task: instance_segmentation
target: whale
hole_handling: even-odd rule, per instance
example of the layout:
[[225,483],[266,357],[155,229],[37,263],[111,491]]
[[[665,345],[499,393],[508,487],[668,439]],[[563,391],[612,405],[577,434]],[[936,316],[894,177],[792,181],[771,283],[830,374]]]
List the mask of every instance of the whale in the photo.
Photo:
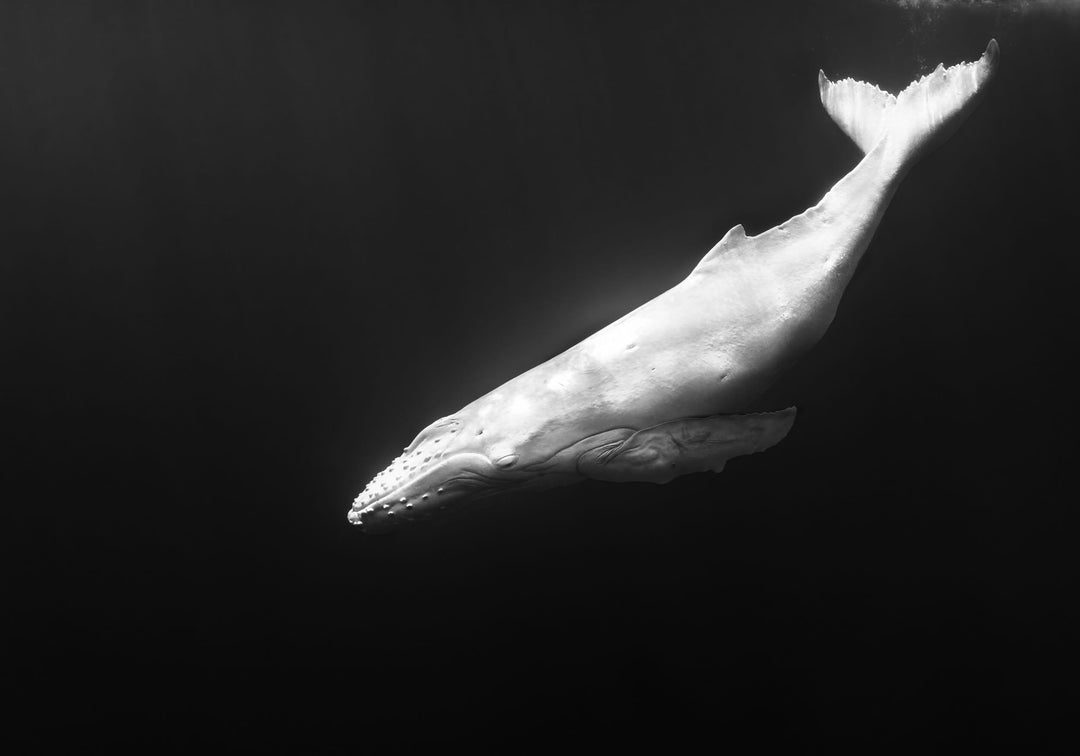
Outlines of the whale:
[[862,152],[862,159],[810,209],[757,235],[748,235],[741,224],[732,228],[679,283],[565,351],[425,427],[353,500],[346,519],[365,532],[384,531],[469,500],[513,489],[563,485],[582,480],[664,483],[690,473],[720,472],[731,458],[767,450],[786,437],[796,418],[795,406],[762,412],[747,411],[775,378],[820,339],[833,320],[844,291],[902,180],[916,163],[944,142],[977,105],[999,66],[999,45],[992,39],[978,60],[934,69],[895,95],[851,77],[832,81],[819,69],[818,86],[824,110]]

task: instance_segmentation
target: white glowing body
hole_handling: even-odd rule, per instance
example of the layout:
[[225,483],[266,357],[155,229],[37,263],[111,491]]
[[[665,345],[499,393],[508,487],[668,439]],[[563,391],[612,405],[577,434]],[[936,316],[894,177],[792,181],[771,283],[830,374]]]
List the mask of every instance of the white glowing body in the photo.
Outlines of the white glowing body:
[[423,431],[408,449],[357,498],[350,520],[367,523],[366,515],[402,513],[446,492],[438,481],[479,480],[488,484],[543,476],[569,480],[583,475],[608,480],[664,480],[694,470],[720,470],[728,458],[765,448],[780,440],[794,421],[794,411],[739,416],[773,376],[819,339],[832,321],[845,288],[907,170],[968,114],[996,67],[997,45],[992,40],[980,61],[938,69],[894,97],[870,85],[848,80],[832,83],[819,74],[822,101],[833,118],[865,152],[863,159],[812,208],[757,236],[746,236],[741,225],[733,228],[680,283],[561,354],[511,380]]

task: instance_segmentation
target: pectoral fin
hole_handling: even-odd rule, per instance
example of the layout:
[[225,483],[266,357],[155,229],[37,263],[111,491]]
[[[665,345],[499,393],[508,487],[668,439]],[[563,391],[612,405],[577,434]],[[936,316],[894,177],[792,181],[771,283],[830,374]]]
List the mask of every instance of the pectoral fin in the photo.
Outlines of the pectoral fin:
[[608,481],[645,481],[664,483],[687,473],[707,471],[720,472],[728,459],[764,450],[774,445],[784,438],[794,423],[796,409],[791,407],[777,412],[681,419],[637,431],[625,438],[594,447],[581,454],[578,459],[578,470],[587,477]]

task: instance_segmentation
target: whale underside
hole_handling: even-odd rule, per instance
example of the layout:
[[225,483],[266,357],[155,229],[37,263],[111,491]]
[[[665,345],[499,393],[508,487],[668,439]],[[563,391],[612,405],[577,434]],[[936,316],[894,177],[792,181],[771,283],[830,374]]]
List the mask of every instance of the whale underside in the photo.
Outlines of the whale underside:
[[558,485],[582,479],[665,482],[687,473],[722,470],[728,459],[766,449],[782,440],[794,424],[795,407],[757,413],[745,412],[773,378],[819,339],[833,320],[840,298],[901,180],[916,162],[947,138],[975,107],[997,67],[999,48],[993,39],[979,61],[938,68],[895,95],[851,78],[833,82],[819,71],[819,92],[826,111],[864,153],[862,160],[811,209],[753,237],[739,225],[730,230],[683,281],[579,343],[425,428],[356,498],[347,518],[367,531],[378,530],[461,500],[520,486]]

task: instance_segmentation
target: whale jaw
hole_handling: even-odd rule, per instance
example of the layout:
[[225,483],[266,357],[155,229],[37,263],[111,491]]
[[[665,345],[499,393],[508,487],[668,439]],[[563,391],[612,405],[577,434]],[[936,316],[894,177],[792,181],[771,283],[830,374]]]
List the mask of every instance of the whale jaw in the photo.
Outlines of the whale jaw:
[[385,470],[377,475],[354,501],[347,519],[353,524],[364,528],[365,532],[374,532],[392,527],[397,524],[422,518],[468,496],[476,496],[502,489],[513,482],[498,476],[498,470],[485,454],[477,452],[450,453],[437,458],[425,456],[422,448],[418,453],[404,454],[395,459]]
[[611,481],[645,481],[662,484],[684,474],[709,471],[720,472],[730,458],[762,451],[780,442],[789,432],[796,417],[794,406],[781,411],[678,419],[641,429],[617,428],[586,436],[547,458],[518,466],[519,454],[501,455],[495,462],[474,447],[465,451],[451,450],[437,457],[426,452],[434,442],[429,438],[408,448],[357,497],[347,518],[367,532],[385,531],[401,523],[415,520],[458,500],[475,498],[522,486],[539,487],[561,485],[583,478]]

